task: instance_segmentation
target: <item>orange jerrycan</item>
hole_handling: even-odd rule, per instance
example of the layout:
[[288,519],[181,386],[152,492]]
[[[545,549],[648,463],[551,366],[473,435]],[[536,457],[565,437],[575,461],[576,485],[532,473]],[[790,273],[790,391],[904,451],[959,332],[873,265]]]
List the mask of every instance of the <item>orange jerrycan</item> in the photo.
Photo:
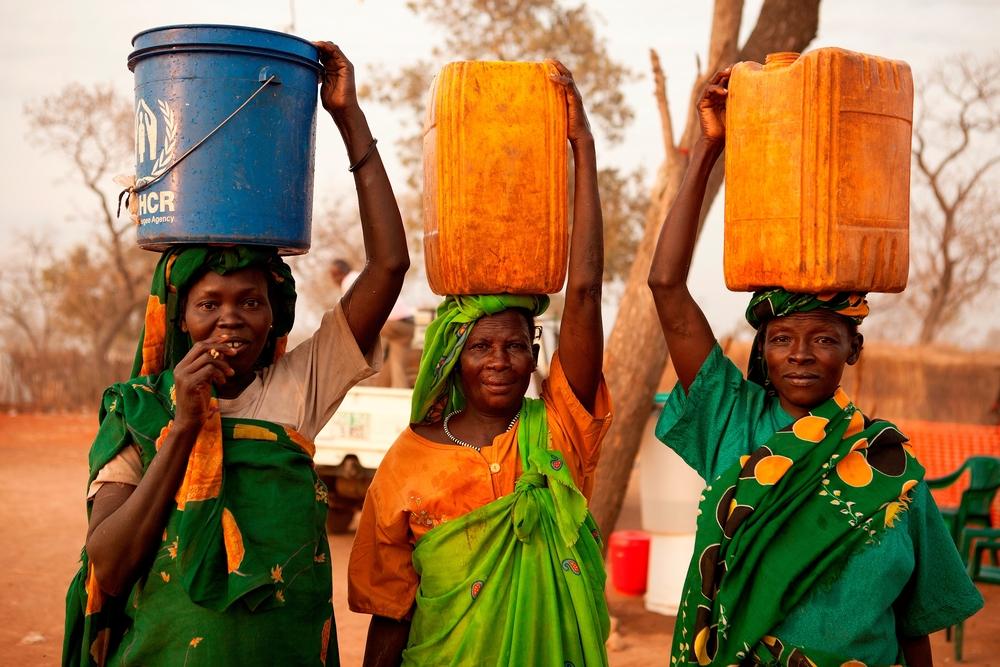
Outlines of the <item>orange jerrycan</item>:
[[745,61],[734,66],[729,83],[727,119],[724,273],[728,288],[739,292],[777,286],[800,292],[847,291],[899,292],[906,286],[909,255],[909,187],[913,84],[908,64],[836,48],[823,48],[805,54],[781,53],[767,55],[764,65]]
[[567,210],[567,141],[565,95],[560,86],[549,79],[550,66],[535,62],[457,62],[445,65],[432,84],[424,132],[424,245],[427,274],[431,289],[437,294],[558,293],[566,277],[568,233]]

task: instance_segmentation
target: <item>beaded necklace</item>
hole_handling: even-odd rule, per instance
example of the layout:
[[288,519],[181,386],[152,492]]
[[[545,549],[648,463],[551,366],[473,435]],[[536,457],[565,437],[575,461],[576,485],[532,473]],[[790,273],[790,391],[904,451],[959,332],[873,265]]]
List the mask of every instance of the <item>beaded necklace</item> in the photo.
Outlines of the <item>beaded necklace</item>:
[[[451,433],[448,424],[450,419],[462,410],[455,410],[447,415],[444,419],[443,424],[443,429],[446,436],[455,444],[480,452],[482,446],[475,445],[460,439]],[[514,426],[520,417],[520,411],[512,419],[504,432],[509,432]]]

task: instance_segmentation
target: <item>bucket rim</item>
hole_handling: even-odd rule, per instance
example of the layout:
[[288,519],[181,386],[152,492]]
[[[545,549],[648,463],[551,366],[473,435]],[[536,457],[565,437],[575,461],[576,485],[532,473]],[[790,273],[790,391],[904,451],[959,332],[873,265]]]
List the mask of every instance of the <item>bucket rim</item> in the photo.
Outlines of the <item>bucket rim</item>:
[[292,34],[270,29],[257,27],[231,24],[209,23],[191,23],[187,24],[170,24],[146,29],[136,33],[131,40],[131,44],[134,48],[138,39],[148,34],[161,31],[180,29],[224,29],[263,33],[296,41],[315,49],[312,42],[304,38]]
[[317,74],[323,71],[322,63],[288,50],[280,50],[257,46],[250,46],[216,43],[198,43],[192,42],[181,45],[158,45],[133,50],[128,57],[126,63],[129,70],[134,71],[137,63],[142,60],[159,55],[188,51],[213,52],[219,53],[264,55],[269,58],[278,59],[294,63],[312,70]]

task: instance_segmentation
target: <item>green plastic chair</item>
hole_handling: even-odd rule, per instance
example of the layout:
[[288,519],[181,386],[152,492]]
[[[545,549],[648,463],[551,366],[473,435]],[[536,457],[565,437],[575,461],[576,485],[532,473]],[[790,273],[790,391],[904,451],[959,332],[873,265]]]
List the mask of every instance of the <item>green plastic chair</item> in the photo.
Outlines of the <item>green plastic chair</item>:
[[[1000,547],[1000,529],[994,528],[968,528],[963,531],[960,547],[960,552],[964,558],[968,557],[967,566],[969,575],[973,582],[977,582],[1000,585],[1000,567],[995,565],[995,556]],[[955,655],[956,661],[962,661],[962,652],[964,631],[963,626],[965,622],[959,622],[955,628],[954,637]],[[994,565],[982,565],[983,557],[988,551],[994,558]]]
[[[955,471],[943,477],[924,480],[931,489],[945,488],[955,483],[968,470],[970,474],[969,486],[962,494],[959,506],[955,508],[941,508],[941,513],[957,547],[961,546],[963,531],[969,524],[976,524],[988,528],[993,527],[990,515],[990,507],[1000,486],[1000,457],[986,456],[974,456],[969,458]],[[967,557],[967,552],[962,551],[963,559]],[[994,565],[998,564],[994,552]]]

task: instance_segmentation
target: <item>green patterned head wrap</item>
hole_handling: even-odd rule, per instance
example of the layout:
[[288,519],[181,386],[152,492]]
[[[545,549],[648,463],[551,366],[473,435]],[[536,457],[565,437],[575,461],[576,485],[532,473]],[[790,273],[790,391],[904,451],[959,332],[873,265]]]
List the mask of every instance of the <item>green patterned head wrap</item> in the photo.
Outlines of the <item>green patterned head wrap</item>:
[[750,355],[748,367],[748,379],[764,387],[769,386],[766,364],[760,349],[767,322],[773,319],[797,313],[805,313],[820,310],[834,312],[859,325],[869,313],[869,308],[866,298],[866,293],[844,292],[813,294],[791,292],[778,288],[755,291],[746,311],[746,319],[757,331]]
[[452,372],[455,367],[474,324],[482,317],[496,314],[511,308],[523,309],[537,316],[543,313],[549,305],[549,298],[544,295],[501,295],[488,295],[449,296],[438,306],[436,319],[427,327],[425,342],[413,393],[411,415],[411,423],[433,422],[448,412],[462,408],[466,402],[459,383],[455,381]]
[[181,306],[188,290],[209,270],[221,275],[249,268],[260,268],[268,279],[269,300],[273,316],[273,327],[258,363],[264,366],[272,363],[283,353],[287,335],[293,326],[296,296],[294,280],[289,267],[278,255],[274,248],[251,246],[176,246],[163,253],[154,271],[144,322],[132,370],[132,377],[155,374],[174,367],[190,350],[192,343],[189,335],[181,330],[182,315]]

